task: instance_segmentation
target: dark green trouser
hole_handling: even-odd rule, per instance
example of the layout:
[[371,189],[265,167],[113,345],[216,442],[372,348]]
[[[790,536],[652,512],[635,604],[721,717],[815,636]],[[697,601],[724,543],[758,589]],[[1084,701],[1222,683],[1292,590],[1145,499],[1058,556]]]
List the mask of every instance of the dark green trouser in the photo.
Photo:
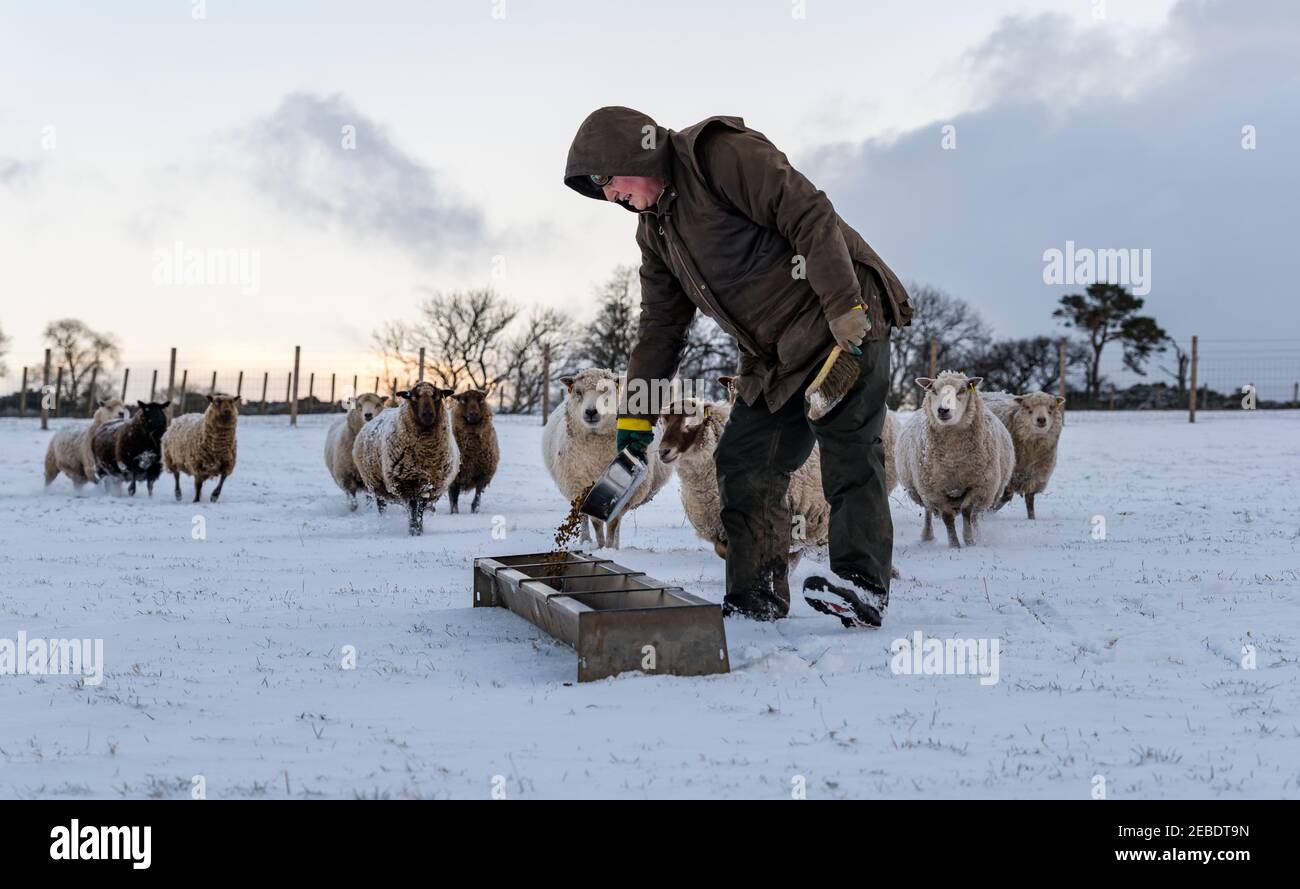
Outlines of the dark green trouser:
[[715,455],[723,522],[727,536],[726,595],[745,596],[770,588],[777,599],[789,604],[786,560],[792,537],[792,519],[785,500],[791,473],[805,462],[815,441],[820,445],[822,484],[830,509],[829,549],[831,569],[838,574],[856,573],[887,591],[890,583],[893,532],[885,481],[882,440],[889,372],[889,341],[885,339],[862,344],[861,373],[844,399],[821,422],[808,421],[802,390],[773,414],[759,398],[752,407],[737,399]]

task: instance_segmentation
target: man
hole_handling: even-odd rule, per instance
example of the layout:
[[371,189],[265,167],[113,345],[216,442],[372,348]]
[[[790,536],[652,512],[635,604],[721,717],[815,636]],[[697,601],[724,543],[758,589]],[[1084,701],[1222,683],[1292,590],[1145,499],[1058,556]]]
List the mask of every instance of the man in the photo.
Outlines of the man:
[[[829,542],[831,572],[806,579],[804,596],[816,609],[840,617],[846,626],[879,626],[887,604],[892,560],[892,525],[884,482],[882,434],[889,369],[888,325],[907,325],[913,312],[902,283],[860,236],[839,218],[827,197],[791,166],[782,152],[736,117],[713,117],[679,132],[666,129],[639,111],[608,106],[592,113],[581,125],[568,154],[565,183],[587,197],[618,203],[639,215],[642,302],[638,335],[627,368],[628,383],[668,379],[675,375],[695,311],[709,315],[738,342],[737,399],[715,455],[727,547],[725,612],[767,621],[786,616],[789,605],[787,561],[793,523],[785,499],[790,477],[819,442],[824,491],[831,508]],[[836,343],[859,361],[860,376],[840,403],[817,422],[807,418],[803,391]],[[643,454],[652,440],[653,416],[625,413],[618,420],[618,444]]]

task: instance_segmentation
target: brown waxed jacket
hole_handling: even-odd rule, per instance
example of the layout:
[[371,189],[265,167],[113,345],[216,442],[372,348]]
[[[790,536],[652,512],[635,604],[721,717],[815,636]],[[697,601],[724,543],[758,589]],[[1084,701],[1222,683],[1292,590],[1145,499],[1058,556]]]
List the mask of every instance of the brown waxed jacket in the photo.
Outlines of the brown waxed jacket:
[[587,197],[605,200],[589,175],[656,176],[669,183],[655,206],[640,213],[637,240],[642,252],[640,325],[627,370],[628,381],[671,378],[676,372],[695,310],[703,311],[739,342],[741,357],[736,389],[750,406],[761,393],[773,412],[786,402],[834,344],[827,321],[860,304],[870,305],[870,269],[884,286],[879,301],[886,318],[871,318],[871,338],[883,337],[889,324],[908,325],[913,310],[903,284],[861,236],[837,215],[828,197],[798,172],[770,141],[735,117],[713,117],[681,131],[667,130],[639,111],[608,106],[592,113],[581,125],[569,151],[564,182]]

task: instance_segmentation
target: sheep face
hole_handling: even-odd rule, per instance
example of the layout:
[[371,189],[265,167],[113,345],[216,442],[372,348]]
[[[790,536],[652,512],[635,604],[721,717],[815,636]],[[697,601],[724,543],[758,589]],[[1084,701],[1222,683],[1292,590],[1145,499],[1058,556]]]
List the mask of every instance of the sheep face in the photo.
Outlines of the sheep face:
[[141,417],[146,431],[156,440],[161,437],[167,426],[167,417],[165,410],[170,405],[170,401],[159,403],[153,402],[149,403],[138,401],[137,417]]
[[210,417],[219,425],[232,425],[237,421],[239,397],[224,395],[207,395],[209,406],[204,413]]
[[1032,435],[1046,435],[1062,423],[1065,399],[1041,392],[1013,396],[1026,420],[1023,425]]
[[605,369],[585,369],[574,377],[561,378],[568,390],[565,408],[571,420],[574,429],[594,434],[611,434],[615,431],[618,410],[617,381],[612,371]]
[[664,464],[671,464],[680,457],[705,450],[711,455],[716,442],[713,438],[702,434],[706,428],[706,421],[712,412],[712,405],[695,398],[685,398],[671,404],[662,414],[663,431],[660,442],[659,457]]
[[487,392],[480,390],[470,389],[455,395],[455,409],[459,417],[465,424],[473,426],[481,423],[491,415],[490,407],[487,402]]
[[443,400],[453,394],[453,390],[439,388],[426,381],[420,381],[412,389],[395,393],[408,403],[411,415],[418,426],[426,430],[433,428],[441,420]]
[[385,399],[374,393],[366,393],[354,398],[352,409],[356,414],[362,425],[380,414],[385,406]]
[[129,410],[120,399],[114,398],[107,400],[100,400],[93,418],[94,425],[98,426],[105,423],[129,418]]
[[919,378],[914,382],[926,391],[923,406],[931,426],[954,427],[961,425],[970,413],[969,408],[978,402],[976,391],[982,380],[981,376],[968,378],[962,373],[945,371],[936,378]]

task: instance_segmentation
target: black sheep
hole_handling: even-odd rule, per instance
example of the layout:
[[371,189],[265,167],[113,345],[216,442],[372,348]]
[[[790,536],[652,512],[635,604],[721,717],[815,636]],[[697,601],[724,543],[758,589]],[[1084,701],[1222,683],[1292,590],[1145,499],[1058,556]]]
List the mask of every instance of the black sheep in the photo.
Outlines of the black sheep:
[[155,482],[162,472],[161,441],[168,422],[165,410],[171,402],[147,403],[140,401],[134,414],[128,419],[106,423],[95,431],[92,441],[92,450],[98,472],[102,478],[129,482],[128,493],[133,496],[138,481],[145,481],[150,497]]

